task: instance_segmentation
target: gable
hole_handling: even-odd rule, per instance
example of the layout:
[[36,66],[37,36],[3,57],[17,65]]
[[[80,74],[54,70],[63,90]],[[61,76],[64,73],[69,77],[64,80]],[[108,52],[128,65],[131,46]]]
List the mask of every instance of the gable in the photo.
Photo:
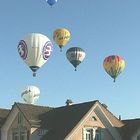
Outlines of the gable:
[[108,138],[103,140],[113,140],[113,137],[111,135],[100,120],[99,118],[94,111],[85,119],[84,119],[83,123],[75,130],[69,138],[66,138],[64,139],[67,140],[70,138],[70,139],[75,140],[82,140],[87,138],[85,138],[86,136],[86,130],[90,129],[94,129],[98,130],[96,129],[100,130],[100,137],[106,136],[104,137]]
[[96,102],[97,101],[93,101],[91,102],[83,103],[74,105],[66,106],[58,108],[56,108],[51,111],[50,111],[43,116],[41,117],[44,117],[44,125],[46,124],[48,131],[42,139],[43,140],[49,139],[54,140],[64,140],[66,136],[70,133],[81,120],[83,117],[90,109]]
[[44,114],[53,109],[53,108],[50,107],[38,106],[30,104],[28,104],[16,103],[17,106],[22,113],[23,113],[25,117],[28,121],[32,127],[42,127],[40,126],[41,122],[41,118],[40,117]]
[[15,106],[14,106],[9,113],[3,126],[2,125],[2,130],[6,130],[4,131],[8,130],[12,123],[16,117],[19,111],[17,107]]
[[1,139],[8,140],[6,139],[10,136],[8,135],[11,135],[13,130],[18,130],[18,125],[19,127],[18,123],[18,119],[19,119],[18,115],[21,114],[22,116],[22,123],[21,125],[24,130],[24,125],[25,127],[29,126],[29,124],[27,120],[26,119],[23,114],[16,105],[15,103],[8,115],[5,122],[2,127],[1,130]]
[[11,130],[19,128],[19,126],[26,129],[30,129],[30,125],[26,118],[24,117],[23,113],[19,110],[17,114],[13,120],[10,127],[9,126],[9,130]]
[[[122,123],[112,114],[108,111],[105,112],[102,108],[102,106],[99,102],[95,102],[97,103],[95,104],[91,107],[87,113],[75,127],[67,136],[65,139],[65,140],[73,138],[76,133],[80,128],[84,128],[84,127],[89,125],[90,126],[97,126],[97,127],[106,129],[106,133],[110,138],[112,140],[117,138],[117,140],[122,140],[121,136],[119,132],[116,128],[116,127],[120,127],[124,124]],[[94,116],[97,117],[97,122],[92,123],[88,120],[90,119],[92,115],[96,115]],[[116,120],[116,122],[118,121],[118,124],[113,122],[112,121],[112,120]],[[82,129],[80,130],[81,132],[82,134]]]

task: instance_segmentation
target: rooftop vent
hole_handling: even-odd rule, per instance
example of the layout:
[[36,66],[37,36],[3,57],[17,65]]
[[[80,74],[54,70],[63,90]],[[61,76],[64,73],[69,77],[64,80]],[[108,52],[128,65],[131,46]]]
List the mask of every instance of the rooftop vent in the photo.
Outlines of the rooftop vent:
[[67,99],[66,104],[68,106],[73,105],[73,101],[71,99]]

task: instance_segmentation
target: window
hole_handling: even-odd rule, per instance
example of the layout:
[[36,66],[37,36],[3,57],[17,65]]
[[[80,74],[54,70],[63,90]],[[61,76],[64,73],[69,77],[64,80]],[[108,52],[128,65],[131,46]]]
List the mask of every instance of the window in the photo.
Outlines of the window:
[[23,116],[19,111],[18,116],[18,124],[22,124],[23,120]]
[[101,133],[100,129],[97,129],[96,132],[95,139],[93,140],[101,140]]
[[92,116],[92,121],[97,121],[96,117],[94,116]]
[[18,132],[13,132],[12,139],[13,140],[19,140],[18,137]]
[[43,136],[45,134],[46,130],[42,129],[38,129],[38,134],[39,136]]
[[26,140],[27,138],[27,134],[24,132],[20,132],[20,140]]
[[99,128],[95,127],[86,127],[88,128],[84,128],[84,132],[83,135],[84,133],[83,140],[102,140],[101,137],[101,130]]
[[18,131],[18,130],[12,133],[12,140],[27,140],[27,132],[25,131]]
[[86,138],[85,140],[93,140],[93,129],[86,129],[86,134],[85,132]]

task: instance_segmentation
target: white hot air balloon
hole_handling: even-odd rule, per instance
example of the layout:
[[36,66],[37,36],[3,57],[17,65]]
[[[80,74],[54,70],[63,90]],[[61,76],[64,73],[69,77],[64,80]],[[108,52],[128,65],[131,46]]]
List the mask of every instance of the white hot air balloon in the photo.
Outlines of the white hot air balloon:
[[18,52],[20,56],[24,61],[30,68],[33,72],[33,76],[36,76],[36,71],[42,66],[46,63],[52,52],[53,45],[52,44],[49,38],[46,36],[39,33],[29,33],[31,34],[27,34],[22,40],[21,39],[18,45]]
[[40,91],[38,87],[34,86],[28,86],[22,91],[21,96],[25,102],[29,104],[33,104],[38,100],[40,93]]

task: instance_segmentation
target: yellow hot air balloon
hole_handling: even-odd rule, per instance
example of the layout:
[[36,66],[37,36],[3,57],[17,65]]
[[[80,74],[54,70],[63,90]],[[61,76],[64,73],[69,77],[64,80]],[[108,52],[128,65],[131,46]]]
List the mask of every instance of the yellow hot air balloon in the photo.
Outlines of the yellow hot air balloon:
[[125,66],[125,62],[120,56],[116,55],[112,55],[107,57],[104,59],[103,65],[105,70],[114,80],[114,83],[116,79],[119,74],[124,70]]
[[65,28],[59,28],[61,29],[56,29],[53,34],[53,38],[56,43],[57,43],[60,48],[61,52],[62,51],[62,47],[63,47],[67,44],[70,39],[71,35],[69,30]]

